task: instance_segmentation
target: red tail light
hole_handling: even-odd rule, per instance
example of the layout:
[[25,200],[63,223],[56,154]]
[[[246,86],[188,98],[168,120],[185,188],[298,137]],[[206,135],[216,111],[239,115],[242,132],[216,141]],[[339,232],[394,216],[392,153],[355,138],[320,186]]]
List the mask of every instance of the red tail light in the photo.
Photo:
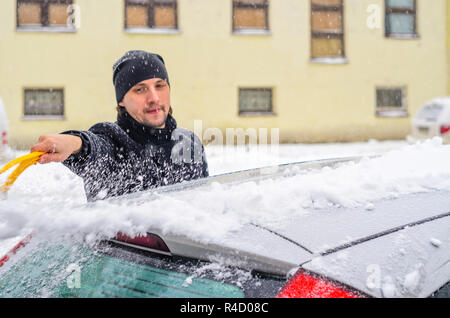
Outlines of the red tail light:
[[445,134],[449,132],[450,130],[450,126],[441,126],[440,128],[440,132],[441,134]]
[[282,289],[277,296],[277,298],[361,298],[364,296],[359,293],[350,291],[347,287],[340,287],[336,284],[324,280],[316,275],[308,273],[300,269]]
[[145,249],[157,250],[163,252],[170,253],[169,249],[163,240],[157,235],[151,233],[147,233],[146,236],[141,236],[131,237],[125,234],[118,232],[116,236],[113,240],[126,245],[130,245],[135,246],[142,247]]
[[8,143],[7,133],[8,132],[4,131],[2,133],[2,143],[3,145],[7,145]]

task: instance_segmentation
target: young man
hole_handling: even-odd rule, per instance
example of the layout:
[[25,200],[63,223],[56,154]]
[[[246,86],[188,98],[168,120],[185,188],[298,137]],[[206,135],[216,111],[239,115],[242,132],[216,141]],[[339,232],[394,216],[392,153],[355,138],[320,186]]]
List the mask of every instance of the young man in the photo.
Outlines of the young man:
[[40,163],[61,162],[75,173],[83,178],[85,190],[88,201],[96,200],[208,176],[208,168],[203,146],[199,138],[190,131],[182,128],[177,128],[177,124],[172,115],[170,100],[170,84],[163,58],[159,55],[141,51],[129,51],[113,65],[113,81],[115,88],[118,114],[116,123],[103,122],[95,125],[87,131],[67,131],[60,134],[40,136],[38,143],[32,147],[31,151],[48,152],[40,158]]

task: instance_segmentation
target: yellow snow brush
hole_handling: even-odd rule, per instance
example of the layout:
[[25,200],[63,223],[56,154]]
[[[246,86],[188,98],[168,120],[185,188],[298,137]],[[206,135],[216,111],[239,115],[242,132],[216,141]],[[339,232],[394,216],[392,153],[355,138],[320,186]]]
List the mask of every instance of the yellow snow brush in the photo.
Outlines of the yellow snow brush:
[[42,155],[46,152],[33,152],[31,153],[20,157],[13,160],[9,162],[0,170],[0,174],[5,172],[12,167],[18,164],[18,167],[13,171],[4,184],[0,186],[0,192],[7,192],[22,172],[23,172],[29,167],[37,163]]

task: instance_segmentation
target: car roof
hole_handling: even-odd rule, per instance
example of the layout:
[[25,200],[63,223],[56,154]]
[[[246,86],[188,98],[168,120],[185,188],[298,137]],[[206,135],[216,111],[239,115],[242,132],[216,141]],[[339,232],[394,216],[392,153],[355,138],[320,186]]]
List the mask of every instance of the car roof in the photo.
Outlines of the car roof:
[[303,264],[303,268],[332,280],[336,280],[374,297],[406,297],[410,298],[423,297],[428,297],[445,285],[450,281],[450,238],[449,234],[450,226],[450,216],[437,219],[410,227],[351,246],[346,249],[333,253],[315,258],[310,262]]
[[421,110],[425,108],[433,105],[437,105],[442,106],[442,110],[447,113],[450,109],[450,97],[439,97],[426,102],[421,108]]
[[[406,263],[413,264],[425,263],[434,274],[436,265],[440,262],[450,264],[450,244],[444,244],[440,250],[448,257],[444,260],[442,255],[427,255],[427,263],[423,259],[423,254],[414,254],[422,244],[431,246],[434,237],[439,241],[447,239],[450,223],[450,192],[444,191],[414,194],[378,202],[373,210],[368,211],[363,208],[319,210],[291,222],[288,227],[264,226],[249,224],[243,227],[240,231],[231,233],[221,244],[212,244],[197,242],[185,236],[164,235],[154,228],[151,232],[160,235],[174,254],[211,261],[227,258],[230,265],[274,274],[287,275],[295,268],[303,265],[308,269],[335,278],[368,294],[373,292],[364,288],[365,279],[355,285],[353,276],[345,277],[338,275],[348,271],[344,263],[342,268],[331,275],[326,266],[314,267],[314,260],[320,258],[335,264],[339,262],[339,256],[346,253],[355,254],[352,258],[353,266],[365,270],[368,265],[387,263],[386,258],[394,262],[403,260],[397,257],[400,249],[411,255]],[[389,241],[399,236],[406,234],[419,237],[417,245],[392,245]],[[421,295],[434,290],[450,280],[450,271],[446,270],[441,274],[442,278],[430,283],[426,291],[420,290]],[[406,276],[404,265],[397,269],[391,267],[390,275]],[[366,254],[371,254],[372,258],[368,264]],[[427,232],[422,229],[432,228]]]
[[431,100],[425,103],[424,106],[430,105],[433,104],[438,104],[445,105],[446,107],[450,106],[450,96],[441,96],[443,97],[438,97]]
[[409,227],[437,219],[450,216],[450,191],[432,191],[431,192],[407,194],[399,197],[386,199],[376,202],[369,208],[363,206],[352,208],[343,208],[337,207],[312,211],[307,215],[292,219],[290,223],[282,227],[270,226],[271,230],[300,244],[317,254],[325,254],[342,249],[354,244]]
[[[423,224],[433,222],[439,223],[440,219],[449,218],[450,193],[446,191],[433,191],[431,192],[410,194],[378,201],[369,209],[365,206],[350,208],[333,207],[319,210],[310,210],[307,214],[292,218],[288,224],[246,224],[241,230],[229,233],[227,237],[219,243],[199,242],[187,236],[164,233],[157,227],[148,231],[160,235],[173,254],[207,260],[223,257],[233,260],[238,266],[276,274],[285,275],[302,264],[306,264],[316,257],[330,255],[370,241],[376,241],[394,233]],[[217,181],[234,183],[265,178],[257,168],[247,171],[202,179],[193,182],[167,187],[157,192],[177,193],[193,187],[202,187]],[[318,167],[336,164],[346,160],[356,160],[352,158],[325,160],[288,165],[284,165],[272,175],[284,175],[288,168],[296,167],[300,169],[314,166]],[[128,195],[129,200],[139,199],[141,194]]]

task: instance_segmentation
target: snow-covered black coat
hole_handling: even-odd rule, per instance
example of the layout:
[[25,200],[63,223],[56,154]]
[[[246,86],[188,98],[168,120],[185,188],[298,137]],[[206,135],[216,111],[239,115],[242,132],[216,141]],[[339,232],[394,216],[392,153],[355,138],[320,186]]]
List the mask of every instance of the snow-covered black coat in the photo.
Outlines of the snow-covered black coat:
[[62,163],[76,174],[83,178],[85,191],[88,201],[93,201],[110,197],[153,188],[208,176],[208,167],[203,145],[198,137],[192,132],[186,129],[178,128],[175,120],[169,113],[164,129],[155,129],[140,124],[126,112],[122,115],[119,114],[115,123],[107,122],[96,124],[87,131],[67,131],[62,133],[81,137],[83,145],[79,153],[72,155]]

